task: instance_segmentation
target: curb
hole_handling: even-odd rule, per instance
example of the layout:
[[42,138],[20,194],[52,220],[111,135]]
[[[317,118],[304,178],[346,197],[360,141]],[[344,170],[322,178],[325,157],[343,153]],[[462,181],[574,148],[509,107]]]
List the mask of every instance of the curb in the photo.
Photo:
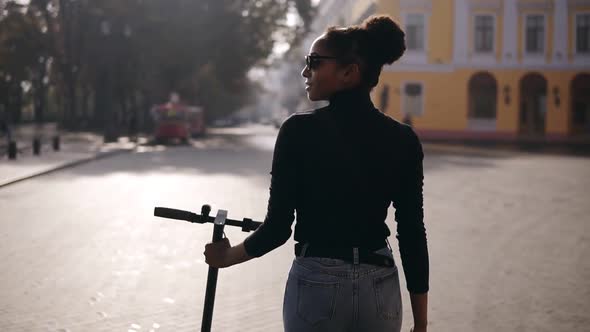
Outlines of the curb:
[[435,143],[431,143],[427,142],[422,144],[424,153],[432,152],[433,153],[458,154],[472,156],[506,157],[516,156],[526,154],[528,153],[525,151],[516,151],[507,149],[495,148],[497,149],[466,146],[461,146],[449,144]]
[[465,145],[441,142],[421,141],[425,151],[448,153],[457,153],[478,156],[509,157],[524,155],[550,155],[569,156],[586,157],[590,156],[590,146],[554,145],[517,145],[513,144],[495,145]]
[[136,150],[133,148],[131,149],[121,149],[112,151],[104,152],[100,152],[92,156],[85,158],[72,161],[50,169],[29,175],[9,181],[4,183],[0,183],[0,189],[1,189],[10,185],[18,183],[34,178],[49,174],[65,169],[70,168],[87,163],[125,153],[129,153]]

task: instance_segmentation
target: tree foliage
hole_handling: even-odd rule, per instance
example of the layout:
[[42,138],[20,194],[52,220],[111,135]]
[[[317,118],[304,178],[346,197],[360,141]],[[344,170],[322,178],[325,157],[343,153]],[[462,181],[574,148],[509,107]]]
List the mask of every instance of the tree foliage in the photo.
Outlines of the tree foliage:
[[[277,36],[288,42],[298,42],[315,12],[310,0],[100,0],[32,0],[26,5],[20,5],[13,1],[6,2],[0,18],[0,75],[4,85],[7,74],[16,82],[30,81],[40,98],[44,100],[48,83],[59,92],[65,119],[75,124],[88,97],[94,98],[94,113],[105,113],[95,118],[107,123],[125,117],[124,113],[137,108],[144,110],[151,103],[164,102],[171,91],[179,92],[187,102],[203,105],[211,116],[231,112],[250,99],[254,85],[246,78],[250,68],[263,65],[273,50]],[[296,13],[299,19],[295,25],[287,25],[287,13]]]

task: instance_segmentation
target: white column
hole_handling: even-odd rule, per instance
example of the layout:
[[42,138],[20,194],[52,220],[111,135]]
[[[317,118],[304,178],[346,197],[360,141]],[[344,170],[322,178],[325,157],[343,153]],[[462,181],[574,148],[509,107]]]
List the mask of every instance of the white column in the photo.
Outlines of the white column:
[[454,37],[453,44],[454,42],[454,63],[463,64],[467,63],[468,47],[468,43],[469,15],[469,11],[468,0],[454,0],[455,5],[454,12],[455,16]]
[[[509,64],[516,64],[518,55],[518,40],[517,36],[522,32],[518,30],[518,17],[517,0],[505,0],[503,4],[503,36],[502,59],[502,63]],[[559,2],[566,2],[564,1],[556,1]]]
[[567,63],[568,45],[567,46],[569,28],[568,23],[568,8],[567,1],[555,1],[554,4],[555,7],[554,12],[553,43],[552,63],[562,64]]

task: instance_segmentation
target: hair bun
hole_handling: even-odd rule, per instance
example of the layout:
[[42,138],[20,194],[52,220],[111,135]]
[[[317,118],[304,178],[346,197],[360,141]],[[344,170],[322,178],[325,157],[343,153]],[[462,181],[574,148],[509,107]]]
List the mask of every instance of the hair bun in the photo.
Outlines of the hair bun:
[[405,45],[405,34],[389,15],[374,15],[364,20],[360,27],[367,32],[367,33],[372,51],[373,58],[381,64],[391,64],[400,58],[403,54],[406,48]]

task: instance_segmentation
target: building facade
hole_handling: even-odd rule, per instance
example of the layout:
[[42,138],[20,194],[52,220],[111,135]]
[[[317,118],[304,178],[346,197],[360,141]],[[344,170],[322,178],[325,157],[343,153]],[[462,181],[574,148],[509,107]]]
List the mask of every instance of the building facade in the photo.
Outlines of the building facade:
[[508,140],[588,140],[590,136],[590,0],[379,0],[374,7],[374,13],[389,14],[398,22],[406,34],[407,53],[397,62],[384,68],[379,85],[373,90],[373,99],[378,107],[395,118],[411,123],[422,138],[450,138]]

